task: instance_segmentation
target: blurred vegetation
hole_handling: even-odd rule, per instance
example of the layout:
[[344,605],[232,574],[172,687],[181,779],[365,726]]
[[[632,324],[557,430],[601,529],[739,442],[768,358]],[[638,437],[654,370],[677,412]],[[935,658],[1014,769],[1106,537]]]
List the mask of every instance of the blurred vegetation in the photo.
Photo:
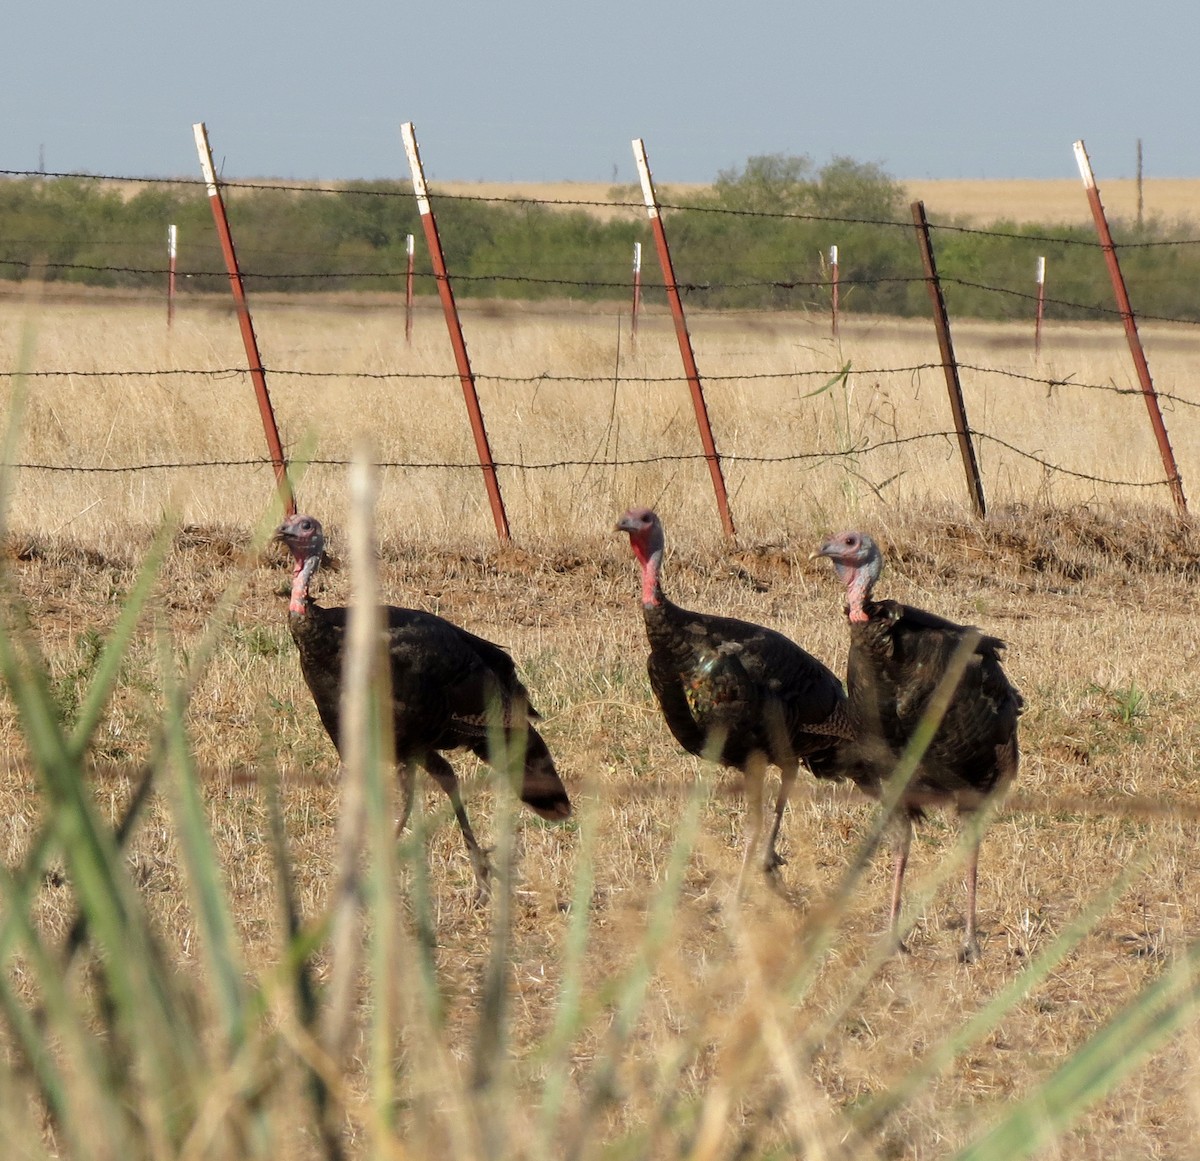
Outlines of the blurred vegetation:
[[[925,314],[929,309],[905,188],[878,166],[839,156],[820,169],[808,158],[766,154],[720,174],[713,186],[671,205],[665,214],[676,272],[689,304],[728,309],[827,309],[829,247],[838,245],[842,305],[847,311],[904,316]],[[167,224],[179,227],[181,291],[222,291],[227,282],[205,191],[199,183],[150,182],[133,195],[110,180],[85,177],[21,177],[0,181],[0,278],[23,279],[36,268],[48,279],[111,287],[156,286],[165,278]],[[605,214],[524,201],[432,194],[448,266],[461,296],[624,301],[629,295],[633,242],[646,244],[642,284],[648,302],[664,297],[639,191],[631,186],[611,191],[620,207]],[[296,189],[246,185],[225,187],[225,199],[247,285],[286,291],[403,290],[407,236],[416,235],[418,292],[433,293],[432,277],[411,187],[405,182],[351,182],[334,189]],[[1113,296],[1101,253],[1091,226],[1065,227],[1003,221],[969,230],[962,221],[934,219],[934,247],[948,305],[954,315],[1000,319],[1031,315],[1037,257],[1047,257],[1049,316],[1062,320],[1111,316]],[[1187,244],[1191,223],[1112,222],[1134,305],[1141,315],[1200,320],[1200,248]]]

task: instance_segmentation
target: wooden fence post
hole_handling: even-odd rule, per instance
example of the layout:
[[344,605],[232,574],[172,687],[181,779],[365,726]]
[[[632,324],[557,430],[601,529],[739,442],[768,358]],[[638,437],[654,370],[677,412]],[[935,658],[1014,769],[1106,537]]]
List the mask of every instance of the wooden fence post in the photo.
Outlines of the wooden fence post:
[[224,204],[215,173],[205,125],[202,121],[193,125],[194,136],[235,303],[237,315],[270,455],[273,463],[279,492],[286,515],[295,515],[296,505],[262,363]]
[[937,271],[923,201],[914,201],[911,207],[928,288],[932,304],[935,324],[951,409],[973,509],[978,518],[986,516],[986,505],[981,478],[965,410],[957,364],[952,343],[948,317]]
[[707,461],[723,528],[727,537],[733,537],[735,532],[719,455],[715,445],[702,386],[692,347],[664,228],[643,141],[639,138],[633,140],[632,145],[664,279],[665,287],[674,320],[677,339],[688,382],[705,457]]
[[1180,514],[1186,515],[1188,510],[1182,483],[1142,345],[1113,240],[1083,140],[1073,143],[1077,164],[1083,181],[1123,322],[1127,339],[1174,503]]
[[470,422],[498,537],[503,541],[510,539],[509,527],[479,400],[452,287],[449,278],[436,222],[429,199],[413,123],[408,122],[400,126],[419,211],[448,330],[455,357]]

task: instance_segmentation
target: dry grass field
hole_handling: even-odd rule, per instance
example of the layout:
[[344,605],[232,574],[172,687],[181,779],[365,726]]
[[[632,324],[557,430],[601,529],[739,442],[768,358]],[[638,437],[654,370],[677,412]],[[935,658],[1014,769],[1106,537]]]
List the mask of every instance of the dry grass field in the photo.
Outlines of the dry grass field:
[[[991,517],[971,519],[955,445],[946,438],[872,447],[949,427],[934,337],[924,324],[850,318],[835,345],[821,316],[695,316],[693,333],[740,535],[723,543],[704,466],[692,459],[698,442],[668,319],[645,318],[635,350],[616,314],[467,304],[464,322],[497,461],[581,465],[500,472],[515,541],[497,545],[477,468],[385,468],[377,513],[382,589],[391,602],[429,608],[512,648],[577,807],[577,821],[556,829],[517,815],[518,873],[508,965],[512,1001],[501,1149],[466,1126],[447,1077],[467,1076],[485,991],[491,911],[472,905],[471,870],[436,790],[424,801],[437,820],[428,846],[438,975],[447,1010],[444,1076],[403,1070],[416,1048],[402,1036],[397,1157],[947,1157],[1039,1084],[1200,937],[1199,619],[1200,534],[1174,516],[1165,487],[1115,487],[1092,479],[1155,481],[1162,476],[1140,399],[1097,389],[1134,383],[1118,328],[1050,326],[1037,362],[1028,328],[963,324],[954,333],[964,380],[972,426],[1077,475],[1063,475],[991,441],[979,445]],[[874,815],[863,800],[802,781],[785,824],[782,888],[732,896],[745,820],[737,784],[678,752],[648,693],[634,562],[612,522],[630,502],[656,505],[668,529],[665,586],[679,603],[774,625],[839,670],[847,647],[841,595],[826,563],[806,559],[825,532],[860,524],[882,540],[890,562],[881,591],[1006,638],[1008,671],[1026,696],[1021,777],[984,843],[980,893],[983,961],[959,965],[963,895],[952,863],[955,823],[936,811],[913,846],[911,955],[880,953],[890,868],[881,853],[833,914],[833,940],[819,956],[812,947]],[[287,570],[280,554],[249,552],[250,532],[267,514],[272,484],[266,469],[197,467],[166,472],[16,472],[3,554],[66,716],[74,712],[159,521],[178,521],[152,609],[96,736],[93,791],[106,816],[118,816],[160,708],[156,626],[178,658],[192,654],[228,583],[243,586],[186,718],[209,821],[249,969],[267,972],[279,954],[279,905],[262,781],[278,770],[300,912],[314,917],[329,903],[339,809],[335,758],[303,686],[285,622]],[[92,467],[259,458],[262,430],[244,375],[94,375],[241,366],[236,322],[220,304],[185,302],[169,335],[159,305],[100,298],[85,302],[0,300],[2,369],[29,371],[19,461]],[[397,304],[378,299],[296,304],[263,300],[255,318],[285,441],[316,459],[344,460],[364,434],[382,462],[471,463],[474,455],[443,327],[425,303],[409,350]],[[1048,1151],[1060,1158],[1189,1157],[1200,1132],[1200,1040],[1192,1026],[1150,1056]],[[1133,881],[1026,997],[944,1063],[908,1103],[860,1138],[855,1113],[902,1081],[1015,981],[1130,866]],[[129,849],[130,867],[184,976],[198,972],[197,927],[167,806],[155,800]],[[1194,335],[1145,328],[1158,388],[1180,398],[1166,414],[1186,488],[1200,470]],[[0,857],[14,866],[28,851],[41,808],[12,704],[0,703]],[[568,983],[582,991],[556,1120],[541,1117],[558,995]],[[346,468],[310,466],[297,491],[344,551]],[[676,904],[658,916],[672,851],[695,787],[705,789]],[[469,808],[486,843],[503,811],[474,761],[463,760]],[[646,993],[611,1077],[599,1072],[645,957]],[[73,910],[70,885],[50,875],[36,911],[47,932],[64,932]],[[566,979],[574,892],[590,873],[584,954]],[[352,1107],[366,1102],[365,1045],[345,1079]],[[346,602],[347,570],[323,574],[323,602]],[[30,1131],[15,1097],[0,1099],[7,1134]],[[296,1136],[279,1155],[312,1155],[316,1147]],[[839,457],[759,462],[819,450]]]
[[[133,526],[153,527],[168,510],[188,524],[241,524],[269,495],[270,469],[235,465],[264,458],[265,446],[236,323],[223,300],[185,298],[170,332],[159,304],[102,295],[70,295],[30,308],[19,298],[0,299],[0,342],[16,359],[25,319],[31,317],[30,396],[17,459],[46,468],[21,473],[12,500],[12,524],[100,542]],[[886,520],[914,506],[959,508],[966,494],[956,443],[942,434],[952,428],[933,330],[929,322],[856,317],[850,309],[834,343],[824,313],[690,313],[692,336],[738,528],[749,543],[772,542],[854,519]],[[541,545],[602,532],[632,499],[664,506],[691,543],[716,544],[719,526],[671,323],[661,311],[644,313],[636,346],[630,341],[626,309],[465,302],[464,326],[511,525],[519,544]],[[279,426],[289,453],[335,464],[310,468],[300,492],[307,506],[327,515],[344,509],[344,467],[357,436],[370,436],[386,471],[379,519],[384,537],[477,545],[493,529],[451,351],[436,303],[419,300],[411,348],[404,343],[402,303],[387,297],[301,300],[256,298],[255,322]],[[1046,324],[1040,360],[1034,358],[1032,326],[959,322],[953,332],[989,503],[995,506],[1170,502],[1122,331],[1118,326]],[[1146,324],[1141,329],[1185,485],[1200,467],[1193,328]],[[202,466],[146,471],[120,469],[155,464]]]
[[[923,200],[931,218],[962,217],[975,224],[1003,221],[1052,224],[1091,224],[1092,219],[1084,189],[1078,177],[1061,179],[989,181],[951,180],[906,180],[902,181],[912,198]],[[1142,212],[1145,219],[1157,219],[1165,224],[1187,221],[1200,223],[1200,181],[1189,178],[1145,178],[1142,184]],[[1134,178],[1110,178],[1097,170],[1096,177],[1107,213],[1113,219],[1135,220],[1138,212],[1138,188]],[[1064,170],[1075,169],[1068,150],[1064,155]]]
[[[955,218],[981,225],[1002,221],[1042,223],[1048,225],[1091,224],[1091,215],[1082,183],[1077,177],[1037,180],[898,179],[912,200],[923,200],[931,220]],[[606,210],[604,202],[640,202],[640,191],[632,187],[616,187],[602,183],[567,182],[540,184],[513,182],[435,182],[436,191],[452,195],[505,199],[529,198],[553,203],[578,204],[603,217],[627,210]],[[1200,180],[1189,178],[1145,178],[1142,185],[1143,217],[1169,223],[1200,220]],[[1138,209],[1137,181],[1131,178],[1108,178],[1098,171],[1097,178],[1109,217],[1136,220]],[[658,188],[660,200],[666,204],[701,187],[686,185],[665,185]],[[1064,172],[1075,172],[1069,149],[1064,155]]]

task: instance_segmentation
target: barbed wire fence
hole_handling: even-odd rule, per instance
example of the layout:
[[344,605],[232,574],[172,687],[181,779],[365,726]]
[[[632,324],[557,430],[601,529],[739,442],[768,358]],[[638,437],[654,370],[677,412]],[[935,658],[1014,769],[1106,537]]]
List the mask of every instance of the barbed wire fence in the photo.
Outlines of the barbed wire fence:
[[[672,284],[646,279],[640,293],[663,296],[673,289],[690,308],[712,302],[722,318],[761,316],[763,308],[726,304],[749,292],[775,294],[783,311],[799,297],[807,304],[829,301],[828,274],[688,280],[686,270]],[[252,260],[241,272],[250,286],[284,292],[323,286],[339,289],[349,282],[399,287],[412,272],[404,269],[257,269],[255,261],[276,265],[281,259],[318,264],[322,255],[300,248],[247,251]],[[1095,464],[1055,462],[1037,447],[1025,447],[1004,433],[969,425],[970,440],[999,448],[1049,474],[1143,495],[1180,485],[1179,471],[1132,479]],[[128,279],[147,288],[167,278],[166,256],[137,265],[96,261],[35,261],[8,253],[0,240],[0,278]],[[500,270],[452,276],[454,283],[469,290],[510,285],[534,290],[542,296],[610,302],[631,291],[630,279],[537,275]],[[740,465],[797,465],[837,462],[929,443],[952,444],[963,432],[947,429],[886,438],[859,437],[840,446],[773,454],[735,453]],[[145,458],[128,462],[24,460],[12,466],[28,472],[122,474],[271,467],[272,458]],[[176,368],[154,367],[0,369],[0,378],[23,374],[32,379],[204,379],[212,382],[250,380],[250,366]],[[955,362],[958,372],[1049,393],[1064,390],[1116,397],[1145,397],[1145,387],[1082,380],[1076,375],[1031,372],[975,361]],[[657,207],[669,221],[672,214],[727,215],[748,221],[791,221],[912,233],[912,222],[667,202]],[[714,452],[699,451],[595,459],[549,456],[537,459],[496,454],[490,466],[507,472],[532,473],[568,468],[619,467],[712,462]],[[486,203],[543,210],[646,214],[644,202],[435,193],[436,204]],[[370,370],[350,366],[329,372],[265,364],[261,369],[269,377],[399,382],[442,378],[452,384],[463,374]],[[401,189],[282,183],[221,181],[230,190],[285,192],[300,199],[345,196],[367,199],[413,198]],[[1101,242],[1074,237],[930,222],[934,237],[974,234],[1030,247],[1052,245],[1104,249]],[[0,177],[42,182],[62,179],[152,188],[159,186],[204,189],[204,181],[123,176],[0,170]],[[703,375],[704,384],[811,380],[822,385],[845,373],[845,365],[832,363],[815,369]],[[940,274],[941,285],[1005,300],[1031,310],[1039,294],[954,274]],[[500,388],[510,384],[612,385],[614,377],[545,372],[526,376],[471,374]],[[1128,321],[1130,312],[1110,304],[1042,294],[1043,305],[1066,316],[1082,315]],[[843,274],[838,281],[843,293],[854,288],[923,288],[930,280],[924,274]],[[854,367],[857,376],[914,375],[947,369],[944,357],[924,362]],[[380,467],[437,472],[480,469],[480,462],[398,459],[384,461]],[[185,285],[203,285],[224,279],[229,271],[191,266],[184,259],[177,272]],[[1118,249],[1141,250],[1196,247],[1200,238],[1124,242]],[[1200,403],[1176,391],[1158,391],[1155,396],[1179,415],[1189,415]],[[1200,319],[1139,311],[1137,321],[1196,327]],[[638,385],[668,389],[687,379],[687,375],[638,376]],[[427,270],[416,276],[422,291],[435,290],[439,276]],[[349,460],[335,457],[309,460],[317,466],[341,466]],[[26,249],[40,240],[32,235],[14,240]],[[931,335],[931,355],[938,354]]]

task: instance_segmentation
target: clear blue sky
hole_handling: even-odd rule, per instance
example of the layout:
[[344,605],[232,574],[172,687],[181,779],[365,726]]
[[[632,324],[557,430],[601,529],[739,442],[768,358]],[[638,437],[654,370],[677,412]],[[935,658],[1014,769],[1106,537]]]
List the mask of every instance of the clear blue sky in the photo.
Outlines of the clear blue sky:
[[1200,176],[1200,5],[1193,0],[1095,0],[1089,5],[1026,0],[987,4],[891,0],[750,0],[743,6],[706,0],[614,0],[585,4],[539,0],[321,0],[217,0],[184,4],[174,0],[45,1],[10,5],[4,16],[5,61],[0,71],[0,168],[107,173],[131,176],[199,176],[190,125],[204,120],[223,176],[310,179],[408,177],[397,126],[413,120],[431,180],[635,181],[630,139],[642,136],[658,182],[703,182],[759,153],[809,154],[819,165],[836,154],[879,163],[896,178],[1075,178],[1072,141],[1084,138],[1099,179],[1134,175],[1136,140],[1143,139],[1146,177]]

